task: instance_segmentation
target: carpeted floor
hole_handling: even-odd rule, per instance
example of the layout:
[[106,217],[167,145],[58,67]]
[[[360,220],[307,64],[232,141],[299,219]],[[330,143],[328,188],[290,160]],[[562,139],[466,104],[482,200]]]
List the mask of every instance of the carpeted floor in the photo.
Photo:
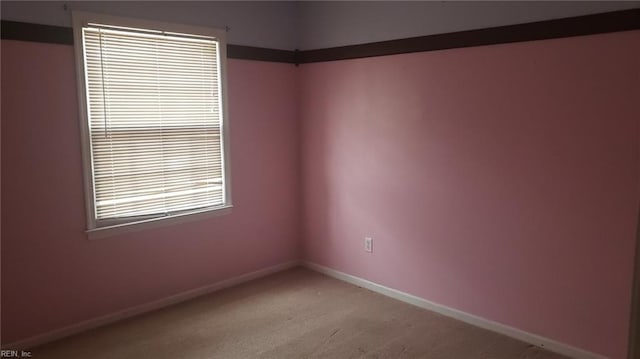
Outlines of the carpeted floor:
[[507,337],[442,316],[302,268],[290,270],[167,308],[32,349],[34,359],[57,358],[63,359],[82,358],[102,359],[145,358],[159,359],[230,358],[416,358],[459,359],[473,358],[512,359],[516,358],[559,359],[564,357]]

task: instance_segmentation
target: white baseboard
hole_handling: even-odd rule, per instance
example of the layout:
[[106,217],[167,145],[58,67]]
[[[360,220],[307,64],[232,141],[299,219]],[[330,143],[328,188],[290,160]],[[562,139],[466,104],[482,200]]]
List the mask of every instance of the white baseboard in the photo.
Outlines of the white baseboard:
[[300,265],[300,261],[290,261],[255,271],[191,290],[173,295],[151,302],[129,308],[110,314],[85,321],[12,343],[2,345],[2,349],[6,349],[18,350],[31,348],[85,331],[116,322],[131,317],[175,304],[207,294],[285,270]]
[[406,293],[348,274],[323,266],[310,262],[303,261],[302,266],[329,276],[370,290],[389,297],[450,317],[472,325],[496,332],[542,348],[576,359],[607,359],[604,356],[581,349],[547,338],[512,327],[435,303],[413,295]]

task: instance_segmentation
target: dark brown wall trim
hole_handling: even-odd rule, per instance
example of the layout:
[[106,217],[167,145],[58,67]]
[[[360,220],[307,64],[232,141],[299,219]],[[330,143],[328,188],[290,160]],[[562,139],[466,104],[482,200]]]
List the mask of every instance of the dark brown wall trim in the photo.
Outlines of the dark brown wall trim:
[[[514,25],[425,36],[323,49],[300,51],[290,51],[228,44],[227,49],[229,58],[299,64],[397,54],[438,50],[507,43],[549,39],[640,29],[640,8],[634,9]],[[63,44],[73,44],[73,32],[71,28],[1,20],[1,38],[5,39]]]
[[433,35],[339,47],[314,50],[300,51],[299,63],[307,63],[348,59],[438,50],[527,41],[568,37],[640,29],[640,9],[627,10],[529,23]]
[[28,41],[72,45],[74,40],[72,28],[56,26],[28,23],[1,20],[1,39]]
[[296,57],[296,52],[292,51],[266,48],[237,45],[228,44],[227,47],[227,57],[237,59],[243,59],[260,61],[279,62],[297,64]]
[[[72,28],[38,24],[1,20],[1,39],[28,41],[49,43],[73,45],[74,40]],[[296,53],[292,51],[227,44],[227,54],[228,58],[290,63],[295,64]]]

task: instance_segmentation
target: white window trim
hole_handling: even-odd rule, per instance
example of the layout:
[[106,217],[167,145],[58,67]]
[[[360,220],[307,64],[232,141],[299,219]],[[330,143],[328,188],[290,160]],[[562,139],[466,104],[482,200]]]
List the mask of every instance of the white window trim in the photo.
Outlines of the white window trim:
[[[80,122],[85,197],[85,207],[87,226],[86,232],[89,239],[105,238],[124,233],[151,228],[173,225],[222,215],[230,213],[232,207],[229,144],[230,137],[229,132],[226,69],[226,33],[225,29],[220,29],[121,17],[87,12],[73,11],[72,15],[78,98],[80,114],[79,118]],[[210,36],[215,37],[219,44],[220,79],[221,86],[222,107],[222,141],[225,203],[220,206],[181,212],[165,216],[135,220],[107,226],[97,227],[95,216],[94,201],[95,196],[93,184],[91,147],[88,120],[88,108],[86,94],[83,42],[82,35],[82,27],[91,22],[117,26],[147,29],[186,34]]]

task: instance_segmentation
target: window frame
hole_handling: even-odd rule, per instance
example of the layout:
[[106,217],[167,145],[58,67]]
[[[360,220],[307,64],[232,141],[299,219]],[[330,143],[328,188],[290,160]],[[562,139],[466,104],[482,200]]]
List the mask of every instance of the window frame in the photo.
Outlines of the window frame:
[[[72,11],[72,18],[74,37],[74,47],[79,109],[84,185],[85,207],[88,239],[104,238],[118,234],[150,228],[164,226],[198,220],[230,213],[232,207],[230,162],[229,155],[229,133],[226,70],[226,31],[221,29],[131,18],[77,11]],[[99,226],[96,216],[93,170],[93,158],[91,140],[90,136],[86,80],[84,59],[83,26],[91,23],[98,23],[124,27],[137,28],[193,35],[210,36],[215,38],[218,43],[218,52],[220,91],[222,109],[221,114],[221,139],[224,203],[220,206],[192,209],[161,216],[144,216],[119,219],[106,219],[101,221],[106,224]]]

